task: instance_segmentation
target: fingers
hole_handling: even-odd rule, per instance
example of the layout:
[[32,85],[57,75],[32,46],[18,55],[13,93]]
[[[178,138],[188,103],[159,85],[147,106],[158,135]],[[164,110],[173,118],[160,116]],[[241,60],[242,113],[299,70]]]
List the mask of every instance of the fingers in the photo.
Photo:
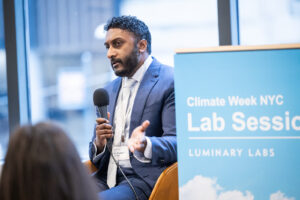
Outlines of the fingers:
[[144,151],[146,147],[146,140],[144,136],[143,139],[139,138],[137,139],[133,139],[131,138],[128,142],[128,146],[129,150],[133,153],[135,150],[139,151],[144,152]]
[[149,125],[150,125],[150,121],[148,120],[146,120],[142,123],[141,127],[141,131],[144,132],[145,132]]
[[132,135],[140,134],[143,133],[144,135],[144,133],[150,124],[151,123],[147,120],[145,120],[141,125],[135,128]]
[[100,140],[101,139],[107,138],[108,139],[113,137],[113,133],[112,130],[100,130],[96,131],[97,138],[98,136]]
[[102,123],[104,124],[97,125],[96,128],[96,135],[99,137],[111,138],[113,133],[112,130],[112,126],[110,124]]
[[107,129],[111,130],[112,128],[112,126],[111,125],[106,123],[101,123],[103,124],[96,125],[96,130],[100,130]]
[[[107,142],[107,139],[112,138],[113,136],[112,126],[110,125],[108,120],[104,118],[97,118],[96,121],[97,122],[96,129],[96,138],[95,140],[97,148],[99,148],[101,150],[103,149]],[[108,114],[108,119],[109,117],[109,112]]]
[[108,119],[102,118],[97,118],[96,120],[97,124],[108,123],[109,123],[110,115],[110,114],[108,111],[107,114]]
[[133,139],[130,138],[128,141],[128,144],[127,144],[130,151],[131,152],[133,153],[135,149],[135,144],[134,146],[135,141],[134,143]]
[[132,138],[131,137],[128,141],[127,145],[131,153],[132,152],[133,153],[135,149],[134,144],[134,142]]
[[131,153],[132,152],[133,153],[135,149],[136,148],[132,145],[134,144],[130,144],[132,143],[128,141],[128,147]]
[[97,151],[99,150],[101,153],[107,142],[107,138],[108,139],[113,137],[113,132],[111,126],[112,125],[106,124],[96,125],[96,135],[95,142],[97,147]]
[[97,118],[96,120],[97,124],[109,123],[109,121],[107,119],[103,118]]

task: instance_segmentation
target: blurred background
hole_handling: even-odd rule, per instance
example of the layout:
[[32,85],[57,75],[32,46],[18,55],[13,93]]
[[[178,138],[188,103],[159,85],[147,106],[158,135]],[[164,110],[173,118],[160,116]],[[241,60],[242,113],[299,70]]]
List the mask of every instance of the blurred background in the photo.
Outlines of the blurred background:
[[[173,57],[177,48],[189,48],[219,46],[217,0],[154,0],[150,1],[142,0],[23,0],[24,8],[27,14],[26,30],[29,34],[27,52],[28,69],[26,78],[28,82],[31,119],[33,123],[43,120],[55,120],[66,130],[73,141],[76,145],[82,159],[88,159],[88,145],[93,133],[93,129],[96,117],[92,100],[93,90],[103,86],[115,78],[113,73],[103,44],[105,35],[103,28],[108,19],[113,16],[126,15],[134,15],[144,21],[149,27],[152,37],[152,55],[165,64],[173,66]],[[255,45],[293,43],[300,43],[300,0],[238,0],[238,7],[240,45]],[[4,32],[3,7],[3,0],[0,0],[0,160],[4,159],[9,139],[9,120],[7,93],[7,72]]]

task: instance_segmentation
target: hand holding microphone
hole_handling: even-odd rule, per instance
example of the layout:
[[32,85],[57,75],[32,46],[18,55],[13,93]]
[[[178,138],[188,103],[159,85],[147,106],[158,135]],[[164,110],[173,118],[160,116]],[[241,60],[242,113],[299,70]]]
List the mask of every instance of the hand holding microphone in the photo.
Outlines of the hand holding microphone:
[[107,106],[109,103],[109,98],[108,94],[106,90],[102,88],[98,88],[100,89],[95,90],[93,97],[94,104],[96,107],[96,113],[97,117],[96,122],[97,122],[96,129],[96,134],[95,143],[97,147],[97,153],[102,152],[109,139],[113,137],[113,134],[112,127],[109,123],[109,114],[107,111]]

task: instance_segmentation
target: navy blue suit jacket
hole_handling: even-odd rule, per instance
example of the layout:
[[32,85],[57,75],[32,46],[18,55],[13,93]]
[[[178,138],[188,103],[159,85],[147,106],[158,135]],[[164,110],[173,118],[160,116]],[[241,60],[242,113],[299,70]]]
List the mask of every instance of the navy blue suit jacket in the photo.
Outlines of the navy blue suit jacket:
[[[173,68],[160,63],[153,57],[153,61],[146,72],[139,87],[132,110],[129,134],[130,133],[145,120],[150,120],[150,125],[146,131],[146,136],[148,136],[152,143],[152,159],[151,163],[143,163],[139,161],[130,153],[130,159],[133,170],[153,188],[157,179],[163,170],[168,166],[177,161],[177,144],[176,137],[175,114],[174,80],[173,75]],[[117,78],[106,87],[109,95],[109,103],[108,110],[111,114],[110,121],[112,124],[115,114],[115,109],[118,96],[121,86],[122,78]],[[104,154],[97,163],[94,163],[99,170],[97,172],[97,176],[103,177],[105,180],[110,156],[109,152],[105,150]],[[90,155],[91,161],[94,151],[92,141],[90,144]],[[95,133],[94,132],[93,141],[95,137]]]

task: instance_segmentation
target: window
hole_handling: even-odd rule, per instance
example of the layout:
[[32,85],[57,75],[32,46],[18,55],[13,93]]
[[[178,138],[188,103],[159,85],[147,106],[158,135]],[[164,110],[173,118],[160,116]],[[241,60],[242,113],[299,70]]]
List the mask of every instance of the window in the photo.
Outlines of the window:
[[9,133],[8,114],[8,109],[7,90],[6,69],[6,56],[5,52],[4,35],[4,31],[3,10],[3,5],[2,0],[0,0],[0,128],[1,126],[0,133],[0,164],[2,159],[3,160],[5,156],[9,138]]
[[96,30],[98,26],[102,24],[113,15],[113,1],[107,0],[100,1],[96,0],[73,1],[73,0],[58,1],[46,0],[42,1],[36,0],[28,0],[29,16],[30,42],[29,74],[30,80],[31,108],[32,122],[51,119],[58,122],[67,132],[75,144],[82,159],[88,159],[88,146],[92,136],[96,117],[92,99],[93,93],[96,88],[102,87],[110,80],[111,76],[110,65],[106,57],[103,38],[99,38],[95,36],[100,34]]
[[121,15],[132,15],[136,16],[145,22],[149,27],[152,37],[152,55],[162,62],[169,65],[173,66],[173,57],[177,48],[194,48],[214,46],[218,46],[218,38],[217,1],[195,0],[186,1],[178,0],[154,0],[150,1],[144,0],[124,0],[121,6]]
[[293,43],[300,43],[300,0],[264,0],[266,1],[256,0],[249,1],[245,0],[240,0],[239,3],[240,29],[240,40],[242,45],[272,44]]

